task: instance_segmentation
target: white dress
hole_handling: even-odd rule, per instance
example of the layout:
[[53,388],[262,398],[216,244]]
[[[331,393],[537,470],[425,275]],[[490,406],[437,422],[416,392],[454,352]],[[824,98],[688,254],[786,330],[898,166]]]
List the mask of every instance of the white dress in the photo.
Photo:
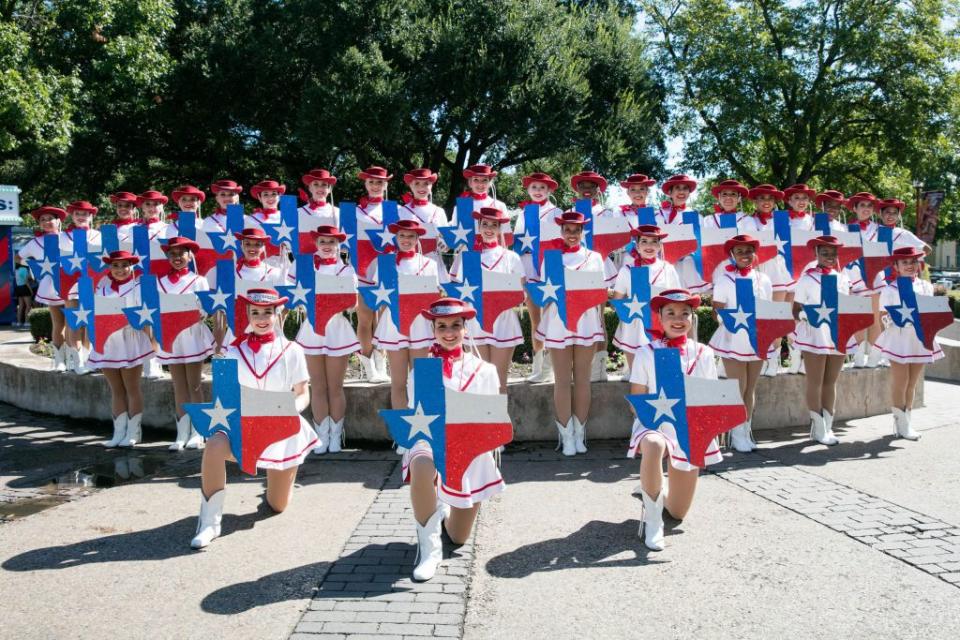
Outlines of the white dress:
[[[716,272],[713,289],[713,301],[723,303],[726,309],[737,308],[736,282],[742,279],[751,279],[755,300],[772,300],[772,286],[768,277],[757,269],[752,269],[746,277],[736,272],[728,272],[723,264]],[[718,327],[709,341],[709,345],[718,356],[744,362],[759,361],[750,342],[750,337],[746,329],[741,327],[734,334],[727,330],[724,324],[721,320]],[[769,347],[765,359],[770,357],[779,350],[780,340],[776,339]]]
[[339,208],[332,205],[325,201],[319,205],[305,204],[298,209],[299,213],[310,217],[313,224],[313,229],[319,226],[328,225],[339,229],[340,223]]
[[[662,423],[658,430],[649,429],[634,418],[627,458],[633,458],[639,453],[642,441],[648,437],[663,437],[666,441],[670,463],[676,469],[682,471],[691,471],[698,468],[688,461],[688,452],[683,451],[679,443],[673,425],[667,422]],[[710,347],[688,339],[683,348],[679,349],[682,369],[686,375],[714,380],[719,379],[713,351]],[[630,383],[646,386],[648,393],[656,393],[656,376],[653,350],[666,347],[662,340],[655,340],[636,352],[630,375]],[[708,444],[704,459],[707,466],[723,461],[723,458],[715,438]]]
[[[475,344],[499,348],[507,348],[514,347],[523,343],[523,338],[518,311],[514,308],[503,312],[494,322],[491,333],[484,332],[476,318],[467,321],[468,334]],[[494,248],[483,248],[481,255],[481,268],[486,271],[502,273],[512,273],[524,276],[524,269],[519,256],[515,253],[502,247],[498,246]],[[450,272],[451,279],[456,282],[463,282],[460,276],[461,258],[462,254],[458,253],[455,257]]]
[[[903,364],[928,364],[943,358],[944,354],[939,345],[934,341],[934,351],[928,350],[918,338],[913,327],[909,325],[903,328],[897,327],[891,320],[876,341],[874,346],[880,349],[889,360]],[[881,312],[887,306],[897,306],[901,304],[899,288],[897,280],[893,280],[885,285],[880,291],[880,304]],[[913,292],[918,296],[924,295],[933,296],[933,285],[929,282],[919,278],[913,278]]]
[[[833,342],[829,326],[825,324],[815,328],[807,321],[798,321],[794,332],[790,336],[794,343],[800,350],[818,354],[835,355],[844,355],[833,348]],[[819,268],[812,268],[807,270],[797,282],[794,303],[808,305],[818,305],[821,301],[821,274]],[[850,284],[846,274],[842,271],[836,272],[838,294],[851,294]],[[846,347],[847,351],[856,346],[857,342],[855,336],[851,336]]]
[[421,240],[424,254],[437,262],[439,266],[445,268],[439,253],[446,248],[437,229],[448,224],[446,214],[442,208],[430,202],[418,204],[415,200],[400,206],[398,210],[399,220],[414,220],[420,222],[428,230]]
[[[64,306],[64,301],[57,293],[51,276],[45,275],[39,282],[35,296],[36,300],[48,306]],[[44,243],[43,236],[35,236],[19,249],[18,254],[22,260],[34,260],[41,263],[44,258]],[[62,256],[66,254],[63,238],[59,237],[58,242]],[[59,269],[59,266],[53,267]]]
[[[102,253],[102,240],[101,233],[97,230],[89,228],[86,231],[87,250],[89,254],[98,254]],[[61,254],[65,256],[73,253],[73,230],[62,231],[60,236]]]
[[[155,355],[152,344],[144,331],[133,329],[128,323],[120,330],[115,332],[108,337],[101,352],[93,350],[88,358],[88,367],[92,369],[111,369],[128,368],[140,365]],[[109,277],[104,277],[94,289],[94,296],[115,297],[124,298],[124,307],[138,307],[141,303],[139,277],[135,275],[129,282],[120,285],[118,292],[111,287],[112,281]],[[94,321],[92,312],[89,320]]]
[[[694,293],[702,293],[709,292],[712,284],[705,280],[696,269],[695,262],[692,256],[688,255],[683,257],[674,265],[683,288]],[[683,223],[683,210],[674,210],[668,203],[661,203],[661,207],[656,211],[655,215],[658,226]]]
[[[202,362],[214,352],[214,338],[212,333],[201,317],[201,321],[180,333],[175,339],[170,352],[166,352],[161,349],[157,352],[157,360],[164,365],[192,363]],[[158,279],[158,288],[160,293],[181,295],[194,294],[199,291],[209,291],[208,281],[203,277],[193,273],[189,273],[180,278],[176,283],[172,282],[169,275]],[[199,300],[194,296],[198,310],[200,307]]]
[[[454,507],[466,509],[504,491],[505,484],[492,452],[486,452],[474,459],[464,472],[461,489],[457,491],[440,482],[438,473],[435,481],[439,501]],[[470,393],[495,395],[499,393],[500,383],[496,368],[491,364],[483,361],[472,353],[464,351],[462,358],[453,362],[453,370],[450,378],[443,376],[444,387]],[[423,457],[433,460],[432,445],[420,439],[402,455],[402,472],[405,483],[410,481],[409,468],[413,460]],[[410,398],[414,398],[411,375],[408,391]]]
[[[238,381],[242,386],[269,391],[291,391],[294,385],[308,381],[309,377],[304,353],[298,345],[278,336],[274,341],[264,344],[257,354],[253,352],[246,341],[237,346],[231,346],[225,353],[225,357],[238,360]],[[299,432],[267,447],[257,460],[257,468],[282,470],[300,465],[316,444],[317,438],[313,429],[303,417],[299,415],[300,427]]]
[[[739,234],[748,234],[752,232],[759,231],[763,228],[758,219],[751,215],[741,212],[737,212],[737,229]],[[721,221],[720,216],[725,214],[719,213],[713,213],[702,218],[701,223],[701,227],[717,229],[721,228]]]
[[[548,201],[540,207],[539,220],[540,218],[539,241],[543,243],[561,238],[561,231],[560,226],[556,224],[555,220],[563,211]],[[526,279],[531,280],[537,280],[535,256],[531,253],[524,253],[520,256]],[[514,230],[514,236],[519,236],[525,232],[525,218],[522,208],[516,218]]]
[[[433,324],[420,314],[410,324],[409,336],[402,334],[394,323],[389,309],[381,308],[373,340],[375,347],[388,351],[397,351],[405,349],[421,349],[429,347],[434,340]],[[435,283],[436,296],[440,296],[440,284],[439,269],[435,261],[421,254],[415,254],[412,258],[400,260],[397,269],[399,275],[414,275],[432,277]],[[378,283],[377,272],[377,261],[370,263],[365,283],[374,284]]]
[[[852,262],[846,268],[851,284],[851,294],[862,296],[872,296],[879,295],[886,283],[884,271],[880,271],[872,283],[865,282],[865,277],[860,268],[859,262]],[[893,227],[892,234],[893,249],[908,247],[920,250],[925,249],[925,243],[910,231],[897,227]],[[871,220],[865,229],[861,230],[861,238],[863,242],[879,242],[879,231],[882,227]]]
[[222,233],[227,231],[227,216],[225,212],[216,212],[202,219],[201,224],[201,229],[207,233]]
[[[588,346],[606,341],[605,328],[600,311],[601,305],[586,310],[578,321],[576,331],[569,331],[560,317],[554,304],[548,304],[543,311],[535,336],[550,349],[561,349],[571,346]],[[581,245],[578,251],[562,254],[563,263],[566,269],[578,271],[596,271],[602,273],[611,283],[617,276],[609,277],[605,268],[605,262],[598,253],[587,249]],[[545,268],[541,264],[541,271]]]
[[[612,341],[618,348],[626,352],[633,353],[650,342],[641,319],[637,318],[627,323],[620,321]],[[678,274],[672,265],[658,258],[654,263],[648,266],[648,278],[651,286],[663,290],[681,287]],[[615,293],[622,294],[628,299],[632,294],[631,271],[634,265],[632,260],[622,266],[617,276],[613,289]]]
[[[488,194],[480,199],[471,195],[462,197],[471,197],[473,204],[473,212],[477,212],[482,208],[495,208],[502,212],[509,214],[509,210],[503,202],[494,198]],[[513,240],[513,232],[511,226],[511,222],[507,221],[501,225],[501,231],[504,236],[506,246],[512,246]],[[451,222],[455,226],[459,225],[458,218],[458,214],[455,210]],[[475,231],[479,234],[479,221],[475,220]]]
[[[785,259],[778,254],[774,259],[767,261],[758,267],[759,271],[769,277],[774,292],[792,292],[796,289],[798,279],[795,279],[787,268]],[[814,230],[814,218],[808,214],[801,218],[794,218],[790,219],[791,228],[806,231]],[[774,223],[772,215],[765,225],[758,220],[759,230],[768,230],[774,234]]]
[[[281,271],[285,272],[289,265],[287,254],[289,250],[285,241],[281,247],[278,247],[268,240],[265,246],[266,260],[271,266],[276,268]],[[280,224],[282,217],[279,210],[266,213],[260,209],[256,209],[252,214],[244,216],[244,228],[255,228],[263,230],[263,224]],[[281,279],[286,278],[282,274]]]
[[[338,357],[347,356],[359,350],[360,346],[357,336],[350,321],[344,313],[337,313],[329,319],[325,327],[325,335],[321,336],[316,333],[308,319],[304,317],[296,338],[296,343],[300,345],[307,356],[321,356]],[[316,272],[323,275],[330,275],[350,279],[355,292],[357,288],[357,279],[353,267],[338,261],[333,264],[319,264],[315,266]],[[292,284],[296,282],[296,263],[293,263],[291,272],[288,276],[288,282]],[[313,300],[308,300],[308,304],[313,304]]]

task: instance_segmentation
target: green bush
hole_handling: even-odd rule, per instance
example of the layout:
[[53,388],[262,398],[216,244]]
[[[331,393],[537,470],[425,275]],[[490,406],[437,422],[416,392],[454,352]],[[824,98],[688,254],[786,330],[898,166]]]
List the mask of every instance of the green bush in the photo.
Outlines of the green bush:
[[952,311],[955,318],[960,318],[960,290],[951,290],[946,293],[948,300],[949,305]]
[[31,334],[35,341],[45,340],[50,341],[52,338],[52,322],[49,308],[45,307],[39,307],[31,310],[28,316]]

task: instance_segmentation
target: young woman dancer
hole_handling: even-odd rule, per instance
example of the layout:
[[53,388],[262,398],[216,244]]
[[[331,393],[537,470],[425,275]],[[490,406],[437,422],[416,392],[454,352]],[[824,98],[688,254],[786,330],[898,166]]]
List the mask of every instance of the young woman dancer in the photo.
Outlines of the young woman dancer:
[[313,218],[318,226],[331,226],[336,228],[340,227],[339,209],[333,205],[333,188],[338,181],[337,177],[332,175],[329,170],[322,168],[316,168],[301,177],[301,182],[308,191],[300,193],[302,199],[306,200],[305,204],[300,207],[299,211]]
[[[53,352],[52,370],[62,372],[66,370],[65,348],[65,318],[63,312],[65,295],[61,296],[54,288],[53,278],[49,275],[44,275],[37,284],[36,301],[49,307],[52,329],[51,341]],[[34,237],[30,240],[18,251],[18,255],[24,262],[29,261],[43,262],[45,256],[44,237],[50,235],[57,236],[61,252],[64,252],[64,243],[60,236],[60,228],[67,215],[64,209],[44,205],[30,212],[40,228],[34,232]]]
[[399,208],[399,215],[400,219],[418,220],[427,230],[422,242],[430,241],[432,248],[424,250],[425,255],[435,261],[439,267],[445,268],[439,252],[444,246],[442,242],[438,237],[438,228],[448,224],[446,214],[442,208],[432,202],[432,189],[439,176],[428,168],[418,168],[405,173],[403,179],[409,190],[403,197],[403,203]]
[[107,223],[116,225],[120,248],[132,249],[132,237],[133,231],[140,223],[137,208],[137,195],[130,192],[117,192],[110,195],[109,199],[114,208],[115,218]]
[[[758,230],[773,231],[774,225],[773,216],[778,202],[782,202],[785,198],[784,193],[771,184],[761,184],[749,190],[748,197],[754,204],[754,219]],[[771,283],[774,301],[786,301],[795,286],[795,280],[787,269],[784,259],[780,255],[762,264],[757,268],[759,272],[767,276]],[[775,377],[780,371],[780,350],[776,348],[763,365],[761,371],[761,375],[767,377]]]
[[[684,174],[679,174],[670,177],[662,184],[661,189],[668,199],[662,202],[656,214],[658,225],[662,228],[666,225],[683,223],[683,213],[687,207],[687,202],[698,185],[695,180]],[[681,282],[686,289],[693,292],[705,292],[710,290],[709,273],[702,276],[697,272],[693,258],[688,255],[678,261],[675,266]]]
[[[97,215],[98,208],[86,201],[77,201],[69,204],[66,209],[67,214],[71,216],[71,223],[61,234],[61,253],[73,254],[75,232],[81,230],[86,233],[87,254],[95,255],[100,253],[102,249],[101,233],[92,227],[93,219]],[[66,331],[65,354],[66,369],[79,375],[83,375],[90,372],[87,362],[90,350],[90,346],[85,328],[74,330],[67,326]],[[77,308],[76,289],[72,289],[68,293],[65,308]]]
[[147,190],[137,196],[136,206],[141,210],[141,223],[148,228],[148,236],[151,241],[158,241],[164,238],[167,224],[165,221],[164,206],[168,203],[169,199],[161,193],[155,190]]
[[710,228],[721,228],[720,216],[724,214],[737,214],[737,227],[740,232],[748,233],[759,229],[755,218],[743,212],[743,200],[749,196],[749,189],[736,180],[729,179],[720,182],[712,187],[711,192],[716,201],[713,214],[705,216],[701,222],[702,226]]
[[[865,367],[874,368],[880,365],[882,355],[879,350],[871,349],[881,331],[879,303],[879,287],[883,286],[883,281],[867,282],[868,278],[861,270],[859,263],[855,261],[848,264],[845,270],[851,286],[851,294],[871,299],[876,322],[868,329],[857,333],[858,344],[854,353],[853,366],[859,368]],[[846,202],[846,207],[854,213],[856,220],[850,226],[857,225],[863,242],[876,239],[878,235],[878,225],[873,219],[877,211],[877,199],[873,194],[866,192],[859,192],[850,197]]]
[[201,205],[206,200],[206,195],[203,191],[192,185],[184,185],[174,190],[171,195],[171,199],[176,206],[176,211],[172,212],[168,214],[168,226],[165,232],[167,238],[173,237],[181,235],[179,229],[178,216],[180,212],[194,213],[197,227],[202,226],[202,220]]
[[216,207],[212,214],[203,219],[202,228],[206,233],[222,233],[227,231],[227,217],[226,208],[230,205],[239,204],[239,197],[243,190],[236,182],[226,179],[215,180],[209,189],[216,199]]

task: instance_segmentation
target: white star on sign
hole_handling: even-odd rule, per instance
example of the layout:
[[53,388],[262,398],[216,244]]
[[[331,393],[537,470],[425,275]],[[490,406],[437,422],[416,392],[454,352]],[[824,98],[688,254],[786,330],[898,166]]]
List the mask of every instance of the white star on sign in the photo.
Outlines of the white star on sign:
[[828,321],[834,310],[834,309],[827,307],[822,301],[820,307],[814,309],[814,311],[818,316],[817,324],[823,323]]
[[53,271],[53,262],[48,259],[45,256],[43,260],[40,264],[41,271],[41,275],[48,274],[52,275]]
[[306,296],[309,292],[309,289],[305,288],[302,284],[298,282],[296,287],[290,288],[289,290],[293,297],[292,302],[294,303],[301,302],[305,304],[307,303]]
[[395,289],[387,289],[382,281],[376,290],[372,291],[376,297],[376,305],[384,304],[388,304],[390,301],[390,297],[394,290]]
[[663,388],[661,388],[657,399],[653,400],[647,400],[646,402],[656,409],[654,420],[655,423],[661,416],[665,416],[672,420],[676,420],[675,416],[673,412],[673,407],[681,400],[677,399],[671,399],[667,397]]
[[291,233],[293,230],[293,228],[287,225],[285,221],[281,220],[281,223],[275,227],[277,234],[278,241],[291,240]]
[[226,293],[222,289],[218,289],[211,293],[211,298],[214,308],[221,307],[226,308],[226,301],[230,294]]
[[774,241],[777,247],[777,251],[779,255],[785,255],[784,247],[786,246],[787,242],[779,237],[775,237]]
[[211,409],[203,409],[202,411],[209,416],[211,420],[210,425],[211,429],[217,426],[229,427],[227,419],[236,409],[225,409],[222,405],[220,398],[215,399],[215,406]]
[[525,233],[516,237],[521,243],[521,251],[526,250],[533,252],[533,244],[535,237],[527,233]]
[[912,310],[905,303],[901,303],[901,307],[893,309],[900,315],[900,323],[908,323],[912,324]]
[[75,254],[67,259],[67,260],[71,267],[74,272],[80,270],[83,264],[83,258],[80,256]]
[[354,234],[343,233],[346,236],[344,240],[341,244],[343,246],[349,246],[349,244],[351,240],[354,236]]
[[457,226],[452,227],[452,233],[454,237],[454,245],[461,244],[469,244],[469,235],[470,231],[468,228]]
[[81,305],[76,308],[75,314],[78,324],[84,324],[88,323],[88,318],[91,310],[86,309]]
[[749,317],[753,315],[752,313],[748,313],[744,311],[741,306],[738,306],[736,311],[731,314],[731,316],[734,320],[734,329],[735,329],[741,326],[745,328],[749,328],[748,321]]
[[628,311],[628,318],[641,317],[643,308],[646,306],[646,303],[640,300],[637,296],[633,296],[625,305]]
[[460,298],[463,300],[474,300],[474,291],[479,287],[471,285],[468,280],[464,279],[463,285],[454,286],[460,293]]
[[553,284],[548,277],[547,279],[541,286],[543,293],[543,298],[544,302],[550,299],[558,301],[557,291],[563,288],[562,286]]
[[136,311],[136,313],[139,317],[139,323],[142,324],[147,323],[151,323],[152,321],[153,310],[144,304],[141,308]]
[[385,247],[393,243],[395,235],[386,227],[381,231],[375,233],[380,236],[381,240],[381,246]]
[[403,420],[410,424],[410,429],[409,438],[411,439],[416,435],[420,433],[424,434],[427,438],[432,439],[432,432],[428,426],[440,416],[436,415],[425,415],[423,411],[422,404],[418,403],[413,416],[402,416]]

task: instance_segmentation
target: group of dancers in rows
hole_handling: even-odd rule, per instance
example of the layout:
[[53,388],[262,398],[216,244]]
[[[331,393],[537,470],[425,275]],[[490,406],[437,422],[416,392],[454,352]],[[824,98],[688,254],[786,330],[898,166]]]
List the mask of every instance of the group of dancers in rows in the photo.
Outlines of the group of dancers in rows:
[[[754,450],[751,423],[758,377],[780,372],[780,339],[758,357],[745,331],[730,331],[722,322],[707,345],[696,341],[696,313],[703,295],[711,293],[714,310],[738,306],[738,281],[749,281],[755,298],[790,303],[796,328],[788,338],[791,371],[805,370],[812,439],[829,446],[839,442],[833,431],[837,381],[846,357],[825,326],[814,327],[805,316],[804,305],[820,304],[823,276],[835,276],[839,293],[870,297],[876,323],[849,341],[856,366],[875,366],[889,360],[895,436],[916,440],[910,416],[915,388],[925,365],[943,356],[938,348],[927,349],[912,330],[889,323],[883,307],[899,303],[898,286],[909,280],[917,295],[932,295],[932,286],[920,277],[927,246],[899,224],[905,204],[861,192],[849,198],[834,190],[818,193],[802,183],[781,191],[770,184],[748,188],[731,179],[712,187],[716,212],[700,218],[701,227],[720,226],[720,215],[735,214],[737,233],[723,244],[727,259],[711,274],[700,274],[690,256],[669,264],[663,257],[663,242],[677,226],[698,183],[686,175],[674,175],[659,186],[667,199],[654,209],[654,224],[641,223],[637,213],[648,207],[655,180],[637,173],[620,182],[631,203],[609,208],[601,200],[608,181],[586,170],[569,179],[573,191],[591,203],[591,215],[558,207],[551,198],[560,184],[546,173],[531,173],[521,180],[530,198],[520,206],[539,206],[540,238],[552,238],[566,270],[600,272],[611,299],[630,298],[633,269],[645,266],[652,292],[648,302],[659,328],[651,329],[640,319],[620,323],[610,340],[626,354],[625,376],[634,395],[655,389],[654,350],[677,348],[686,375],[715,379],[722,373],[738,382],[748,419],[731,432],[731,446],[742,453]],[[234,336],[220,313],[181,332],[168,352],[159,347],[150,331],[127,326],[108,337],[101,351],[90,350],[83,330],[65,327],[63,307],[76,306],[77,287],[58,292],[50,279],[40,280],[37,298],[51,309],[55,369],[101,370],[111,388],[114,431],[106,446],[134,446],[140,441],[143,398],[140,383],[145,365],[166,365],[174,382],[177,434],[171,449],[203,446],[201,515],[192,547],[203,548],[219,535],[225,495],[226,463],[234,458],[222,432],[203,443],[183,405],[201,401],[201,364],[211,356],[237,359],[241,386],[294,393],[298,412],[311,408],[312,424],[301,418],[300,432],[266,448],[256,465],[267,472],[266,501],[275,512],[283,511],[290,500],[297,469],[309,453],[340,452],[347,406],[343,387],[351,354],[358,354],[363,378],[371,382],[390,382],[392,409],[407,408],[411,367],[416,358],[442,357],[445,387],[481,394],[506,394],[508,370],[514,350],[523,340],[518,309],[505,310],[485,332],[468,301],[446,296],[441,284],[462,281],[463,251],[445,263],[437,229],[454,223],[430,198],[438,174],[418,168],[402,176],[407,189],[397,220],[384,225],[382,210],[393,175],[379,166],[359,172],[366,192],[355,208],[364,228],[386,227],[394,243],[382,250],[391,254],[398,274],[431,278],[438,297],[402,332],[387,309],[374,310],[358,297],[355,328],[345,312],[333,315],[321,332],[303,320],[295,341],[284,339],[282,327],[287,299],[275,287],[297,283],[296,248],[271,242],[264,226],[279,223],[279,202],[286,186],[268,179],[249,189],[258,204],[245,219],[233,260],[244,323]],[[571,330],[553,303],[538,307],[528,295],[525,302],[531,321],[534,369],[531,382],[554,382],[555,425],[566,457],[585,452],[592,381],[606,379],[607,341],[602,304],[584,312]],[[190,185],[173,191],[174,213],[164,213],[170,198],[157,191],[111,195],[121,246],[137,226],[145,226],[170,265],[157,284],[164,293],[188,294],[212,290],[214,274],[194,271],[198,242],[181,234],[176,217],[193,211],[203,232],[228,232],[226,208],[239,202],[242,187],[231,180],[218,180],[209,187],[218,205],[211,215],[200,217],[207,193]],[[505,489],[493,454],[480,455],[465,473],[462,487],[456,492],[439,480],[429,445],[422,443],[403,453],[404,477],[410,484],[420,552],[413,577],[424,581],[433,575],[441,559],[441,531],[457,544],[469,538],[480,503]],[[649,549],[663,549],[663,509],[682,519],[691,505],[699,472],[668,425],[656,430],[634,419],[627,456],[641,455],[642,538]],[[537,255],[514,252],[505,239],[524,233],[524,220],[495,197],[496,171],[484,164],[464,170],[476,233],[474,247],[484,271],[518,274],[520,283],[539,281],[544,268]],[[347,237],[332,195],[337,178],[323,168],[304,174],[301,212],[312,220],[313,269],[318,273],[350,280],[353,287],[378,284],[378,259],[359,269],[342,252]],[[795,279],[780,256],[758,265],[759,233],[770,227],[778,202],[787,205],[791,228],[814,230],[813,207],[828,214],[836,236],[826,232],[809,241],[816,259]],[[70,254],[75,230],[85,229],[89,246],[98,246],[94,205],[80,200],[63,209],[45,205],[31,213],[38,223],[37,237],[19,251],[23,260],[43,260],[43,235],[59,234],[60,251]],[[857,262],[839,267],[840,232],[849,232],[843,209],[851,211],[862,239],[874,239],[882,226],[894,227],[889,271],[870,283]],[[139,256],[123,248],[103,256],[107,271],[96,283],[96,296],[125,298],[132,308],[140,304]],[[584,226],[597,217],[623,217],[628,223],[633,244],[605,257],[584,245]],[[715,441],[706,449],[706,464],[720,460],[720,448]],[[664,457],[668,461],[669,493],[662,481]],[[753,202],[753,214],[743,212],[745,200]]]

